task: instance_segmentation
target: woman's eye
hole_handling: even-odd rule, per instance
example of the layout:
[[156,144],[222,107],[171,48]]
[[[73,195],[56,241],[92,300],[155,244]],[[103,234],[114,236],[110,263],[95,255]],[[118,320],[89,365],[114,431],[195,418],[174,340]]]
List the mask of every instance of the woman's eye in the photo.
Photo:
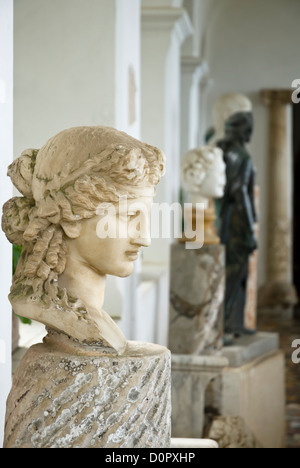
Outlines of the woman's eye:
[[128,217],[131,219],[136,217],[141,213],[139,212],[131,212],[133,213],[128,213]]
[[137,213],[129,213],[131,212],[127,213],[127,212],[125,213],[119,213],[119,218],[126,220],[127,219],[131,219],[137,216]]

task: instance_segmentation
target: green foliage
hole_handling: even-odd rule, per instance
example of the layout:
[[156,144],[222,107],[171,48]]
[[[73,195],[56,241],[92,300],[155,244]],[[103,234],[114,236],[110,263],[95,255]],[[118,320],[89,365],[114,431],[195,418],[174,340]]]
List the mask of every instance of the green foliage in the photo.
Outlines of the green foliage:
[[[15,274],[17,268],[18,262],[20,258],[22,250],[22,247],[17,245],[13,245],[13,274]],[[30,319],[19,316],[18,317],[22,323],[30,325],[32,322]]]
[[19,259],[21,255],[22,247],[17,245],[13,245],[13,274],[15,274],[15,273]]
[[23,324],[31,325],[32,324],[32,320],[27,318],[23,317],[17,315],[17,316]]

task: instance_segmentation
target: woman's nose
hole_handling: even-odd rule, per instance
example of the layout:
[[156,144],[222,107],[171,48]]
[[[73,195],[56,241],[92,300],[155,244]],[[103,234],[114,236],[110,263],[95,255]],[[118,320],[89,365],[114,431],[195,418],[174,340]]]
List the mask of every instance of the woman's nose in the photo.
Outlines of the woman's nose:
[[142,247],[148,247],[151,245],[150,224],[150,218],[148,213],[147,215],[143,216],[141,215],[140,221],[132,236],[131,241],[132,244]]
[[132,243],[135,245],[137,245],[143,247],[149,247],[151,244],[151,239],[150,235],[146,237],[144,236],[143,236],[133,239]]

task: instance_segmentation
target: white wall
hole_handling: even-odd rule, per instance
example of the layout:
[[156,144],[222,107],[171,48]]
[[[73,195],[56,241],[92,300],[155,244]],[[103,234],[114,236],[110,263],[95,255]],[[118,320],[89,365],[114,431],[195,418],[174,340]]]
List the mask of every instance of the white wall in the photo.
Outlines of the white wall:
[[[126,0],[126,9],[123,0],[15,0],[15,156],[17,156],[27,147],[40,147],[47,139],[63,129],[80,125],[103,125],[114,126],[138,136],[139,132],[139,39],[139,0]],[[136,99],[137,119],[133,125],[129,125],[127,116],[128,104],[128,79],[130,66],[134,71],[137,87]]]
[[[13,104],[13,0],[0,0],[0,127],[1,131],[0,146],[0,207],[12,196],[11,185],[9,179],[6,175],[7,171],[7,166],[13,161],[13,124],[12,120],[13,116],[12,112]],[[7,298],[11,283],[12,259],[12,251],[11,247],[2,231],[0,233],[0,302],[1,306],[0,321],[0,446],[2,447],[6,399],[11,386],[11,307]]]
[[261,188],[261,212],[260,219],[261,225],[260,248],[259,283],[262,284],[266,278],[267,208],[268,164],[268,111],[261,103],[259,95],[260,90],[264,88],[290,88],[293,80],[300,77],[299,56],[300,30],[299,26],[300,10],[300,2],[296,0],[222,0],[215,8],[207,28],[205,56],[210,68],[212,78],[214,82],[209,97],[207,112],[207,123],[212,125],[212,117],[211,112],[214,101],[221,94],[227,92],[240,92],[248,95],[253,101],[256,127],[250,150],[258,171],[258,183]]
[[182,48],[182,54],[186,56],[192,56],[202,58],[203,51],[205,47],[205,40],[208,26],[210,22],[211,17],[219,0],[184,0],[183,6],[188,13],[191,19],[194,29],[194,34],[187,38]]
[[114,108],[111,104],[114,100],[114,78],[111,65],[111,48],[115,48],[114,19],[115,1],[106,1],[106,12],[101,6],[105,0],[86,0],[83,5],[83,0],[15,0],[15,118],[14,122],[15,152],[16,157],[27,147],[39,147],[45,143],[47,139],[63,129],[77,125],[114,124]]

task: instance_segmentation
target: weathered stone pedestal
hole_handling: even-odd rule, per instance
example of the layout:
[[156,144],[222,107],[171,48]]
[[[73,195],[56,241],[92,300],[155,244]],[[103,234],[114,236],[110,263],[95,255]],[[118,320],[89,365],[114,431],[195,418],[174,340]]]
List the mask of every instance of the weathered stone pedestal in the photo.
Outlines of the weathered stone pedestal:
[[15,376],[12,389],[7,402],[4,448],[169,448],[171,443],[171,396],[170,377],[171,367],[170,352],[162,346],[133,342],[128,342],[128,350],[121,356],[111,353],[109,349],[77,344],[65,335],[50,332],[44,343],[30,348],[23,359]]
[[213,355],[221,351],[223,344],[225,277],[225,248],[220,245],[204,245],[201,249],[189,250],[185,249],[185,244],[172,244],[171,257],[170,315],[169,340],[169,348],[174,354]]
[[254,335],[246,335],[235,339],[234,345],[226,347],[223,350],[222,355],[228,359],[230,367],[237,368],[249,363],[258,358],[274,351],[278,351],[279,347],[279,335],[276,333],[258,332]]
[[172,437],[179,438],[201,438],[203,434],[204,425],[205,395],[207,388],[211,381],[218,377],[221,373],[224,367],[228,366],[228,361],[225,357],[210,356],[176,355],[172,354]]

